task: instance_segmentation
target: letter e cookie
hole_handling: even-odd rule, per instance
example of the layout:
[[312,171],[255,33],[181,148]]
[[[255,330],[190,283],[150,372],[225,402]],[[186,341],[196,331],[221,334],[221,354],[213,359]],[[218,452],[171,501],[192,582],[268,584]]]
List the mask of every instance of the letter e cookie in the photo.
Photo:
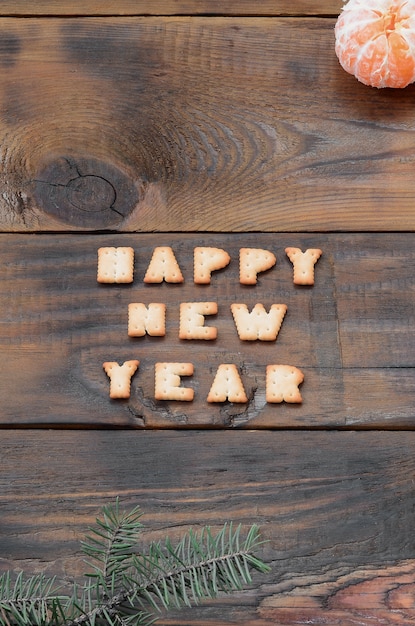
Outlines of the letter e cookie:
[[193,401],[194,395],[194,390],[190,388],[181,387],[181,376],[189,376],[193,375],[194,368],[192,363],[170,363],[160,362],[155,364],[155,400]]

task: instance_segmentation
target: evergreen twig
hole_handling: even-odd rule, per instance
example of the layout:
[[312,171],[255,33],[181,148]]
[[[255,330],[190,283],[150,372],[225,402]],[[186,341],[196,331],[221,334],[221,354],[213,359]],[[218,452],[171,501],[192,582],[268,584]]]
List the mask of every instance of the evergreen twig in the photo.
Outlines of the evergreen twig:
[[246,537],[241,539],[241,525],[226,524],[215,535],[208,526],[197,532],[190,530],[176,546],[169,541],[150,543],[146,554],[141,554],[136,547],[142,529],[140,508],[136,507],[130,512],[120,512],[118,499],[115,504],[103,507],[102,514],[81,545],[84,553],[88,558],[91,569],[83,585],[74,584],[71,595],[60,594],[56,579],[40,575],[25,577],[21,572],[13,582],[8,572],[0,576],[0,626],[131,626],[150,626],[162,610],[194,605],[207,598],[215,598],[220,593],[229,593],[240,589],[251,582],[251,569],[266,573],[270,568],[254,552],[262,544],[257,525],[252,525]]

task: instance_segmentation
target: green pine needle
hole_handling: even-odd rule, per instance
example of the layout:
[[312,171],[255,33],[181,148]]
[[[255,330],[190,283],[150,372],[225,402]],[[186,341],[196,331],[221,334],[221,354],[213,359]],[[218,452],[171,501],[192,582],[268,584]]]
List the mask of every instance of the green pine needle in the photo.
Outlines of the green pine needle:
[[252,582],[251,570],[267,573],[270,568],[254,553],[261,544],[259,528],[252,524],[245,538],[241,539],[242,527],[226,524],[215,535],[208,526],[197,532],[190,530],[175,546],[168,538],[163,542],[151,542],[145,555],[137,550],[138,540],[143,527],[140,521],[142,515],[138,506],[129,512],[121,512],[118,499],[115,504],[103,507],[101,516],[82,543],[83,552],[88,558],[91,570],[82,586],[74,584],[71,596],[60,594],[55,579],[41,575],[26,577],[21,572],[13,581],[9,572],[0,576],[0,626],[150,626],[162,610],[195,605],[204,599],[217,597],[221,593],[238,591]]

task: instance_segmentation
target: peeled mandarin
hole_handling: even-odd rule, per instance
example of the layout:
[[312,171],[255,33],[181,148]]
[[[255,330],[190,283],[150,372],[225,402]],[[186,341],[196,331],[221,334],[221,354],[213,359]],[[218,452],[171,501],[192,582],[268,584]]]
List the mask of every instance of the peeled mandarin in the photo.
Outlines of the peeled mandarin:
[[349,0],[344,6],[335,24],[335,51],[342,67],[364,84],[379,88],[389,87],[402,88],[415,81],[415,0]]

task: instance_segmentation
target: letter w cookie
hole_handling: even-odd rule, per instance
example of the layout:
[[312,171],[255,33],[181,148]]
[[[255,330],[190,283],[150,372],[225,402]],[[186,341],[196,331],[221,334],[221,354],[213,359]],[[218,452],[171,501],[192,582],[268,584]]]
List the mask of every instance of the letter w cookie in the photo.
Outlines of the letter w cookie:
[[288,307],[284,304],[272,304],[269,312],[267,312],[263,305],[258,302],[250,312],[246,304],[239,304],[235,303],[230,306],[237,330],[240,339],[250,341],[256,340],[269,341],[275,341],[277,337]]

